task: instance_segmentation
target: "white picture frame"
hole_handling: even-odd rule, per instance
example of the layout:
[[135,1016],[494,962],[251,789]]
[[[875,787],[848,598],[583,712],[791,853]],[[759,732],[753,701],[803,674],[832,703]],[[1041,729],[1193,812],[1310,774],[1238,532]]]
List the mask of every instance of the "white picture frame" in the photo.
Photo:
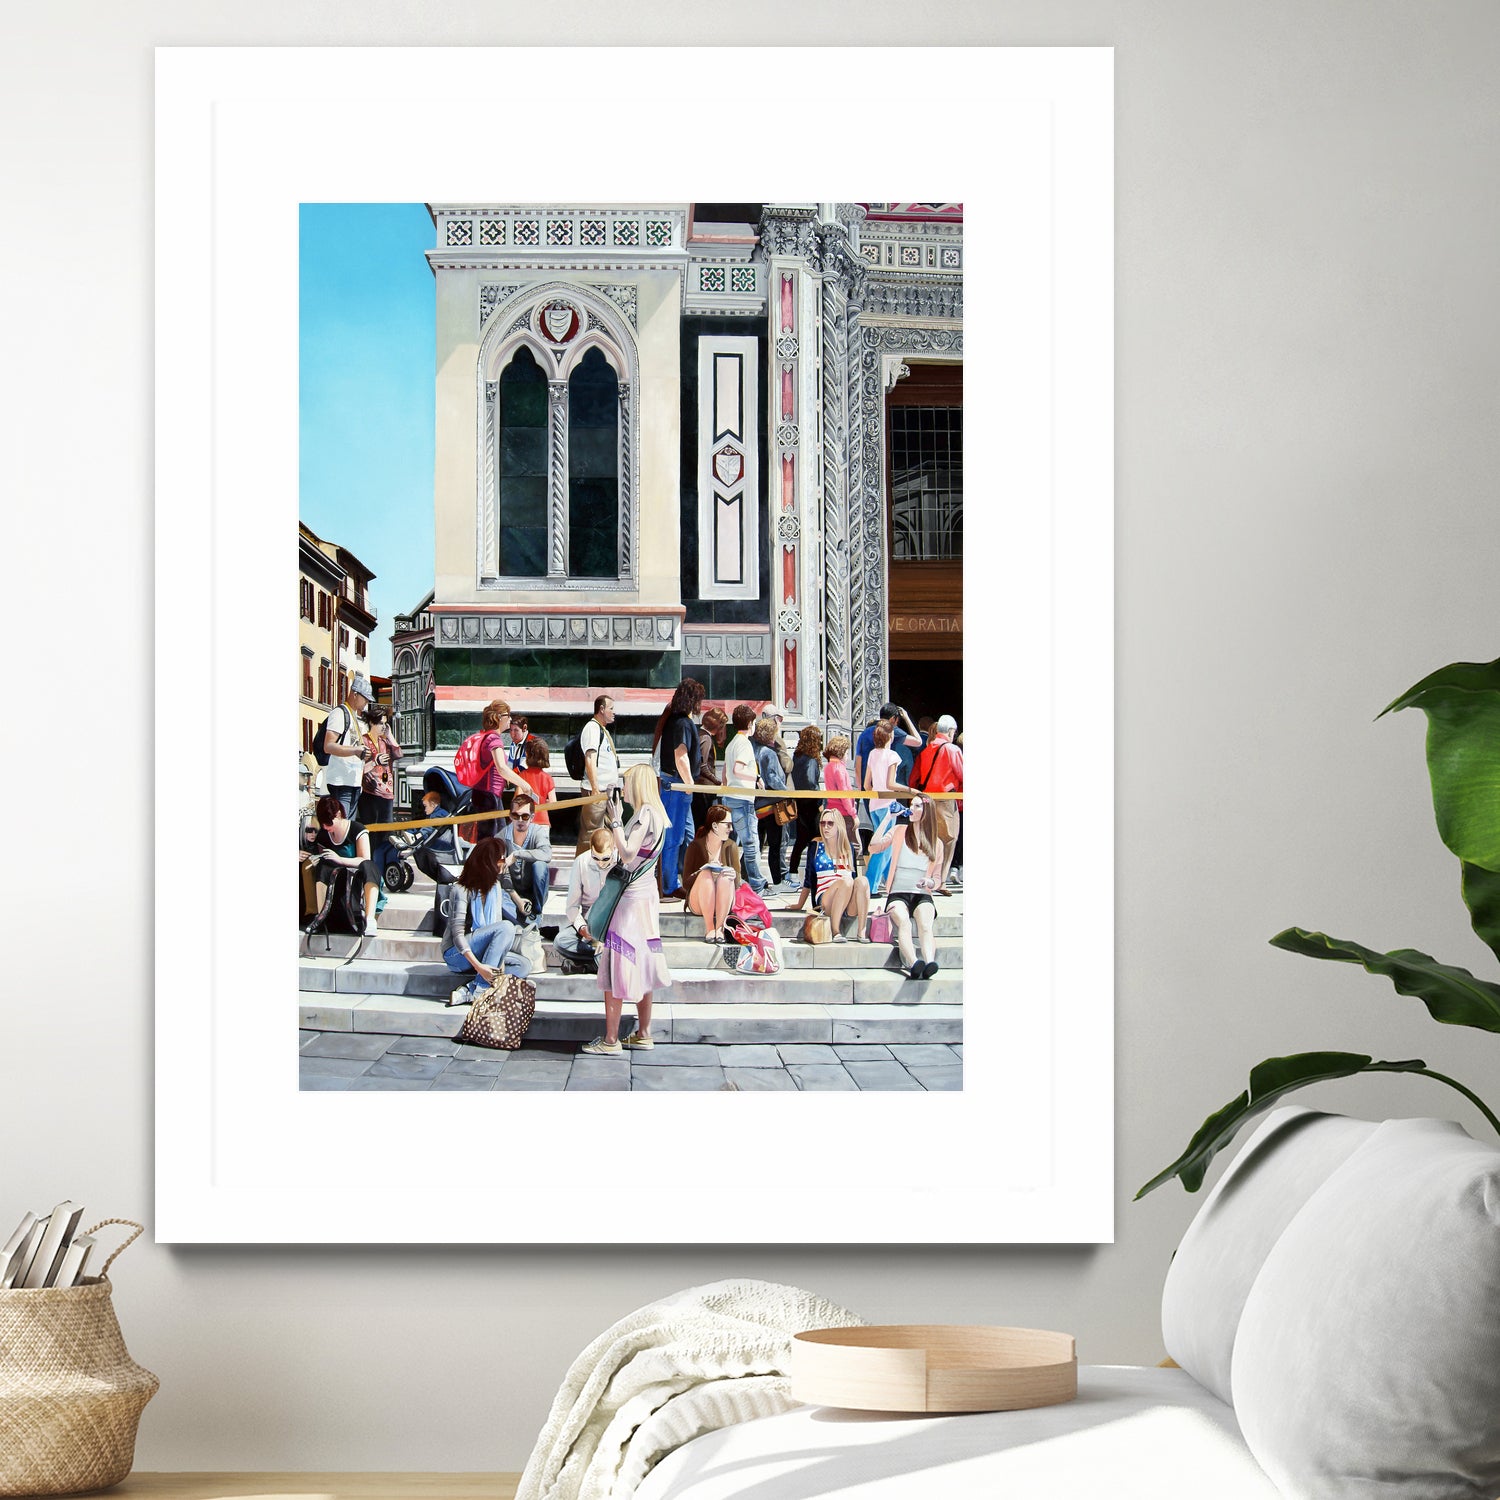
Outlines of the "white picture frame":
[[[160,1242],[895,1243],[1108,1242],[1113,1236],[1113,60],[1109,49],[388,49],[161,49],[157,55],[156,481],[156,1235]],[[305,201],[666,201],[708,182],[723,196],[861,200],[922,192],[965,204],[965,400],[971,421],[966,585],[968,599],[965,1088],[957,1093],[331,1093],[299,1091],[291,1005],[297,982],[290,910],[291,708],[293,522],[298,512],[298,204]],[[530,97],[546,123],[530,159],[498,159],[485,103],[502,83],[508,99]],[[557,96],[557,78],[614,118],[607,154]]]

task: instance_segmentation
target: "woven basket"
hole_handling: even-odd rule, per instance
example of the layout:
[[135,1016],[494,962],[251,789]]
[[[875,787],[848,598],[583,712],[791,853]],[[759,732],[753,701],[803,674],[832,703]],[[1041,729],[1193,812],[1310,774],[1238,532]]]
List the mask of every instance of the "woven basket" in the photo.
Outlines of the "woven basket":
[[0,1291],[0,1496],[72,1494],[116,1485],[131,1472],[138,1418],[160,1384],[157,1377],[134,1363],[128,1354],[112,1304],[108,1265],[137,1236],[133,1235],[106,1260],[102,1275],[70,1288]]

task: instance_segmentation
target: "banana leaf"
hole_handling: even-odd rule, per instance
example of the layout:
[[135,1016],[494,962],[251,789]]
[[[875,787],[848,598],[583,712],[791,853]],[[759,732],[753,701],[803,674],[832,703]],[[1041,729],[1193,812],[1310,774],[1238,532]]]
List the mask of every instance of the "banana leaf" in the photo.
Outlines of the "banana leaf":
[[1427,676],[1392,702],[1379,716],[1414,706],[1427,714],[1426,752],[1436,821],[1443,843],[1463,861],[1491,871],[1500,871],[1500,662],[1455,663]]
[[1210,1117],[1203,1123],[1179,1158],[1141,1187],[1135,1195],[1136,1201],[1176,1176],[1188,1192],[1196,1192],[1201,1186],[1210,1163],[1248,1121],[1292,1091],[1308,1085],[1372,1072],[1411,1072],[1436,1077],[1461,1091],[1482,1109],[1500,1134],[1500,1125],[1467,1090],[1440,1075],[1428,1073],[1423,1060],[1374,1062],[1369,1055],[1340,1052],[1312,1052],[1265,1060],[1250,1071],[1250,1088]]
[[1500,958],[1500,874],[1465,861],[1461,866],[1461,887],[1464,901],[1469,910],[1473,929],[1495,954]]
[[1272,946],[1308,957],[1362,965],[1367,971],[1390,979],[1398,993],[1421,999],[1435,1020],[1448,1024],[1468,1026],[1500,1033],[1500,986],[1482,980],[1459,967],[1444,964],[1416,950],[1404,949],[1382,954],[1358,944],[1293,927],[1271,938]]

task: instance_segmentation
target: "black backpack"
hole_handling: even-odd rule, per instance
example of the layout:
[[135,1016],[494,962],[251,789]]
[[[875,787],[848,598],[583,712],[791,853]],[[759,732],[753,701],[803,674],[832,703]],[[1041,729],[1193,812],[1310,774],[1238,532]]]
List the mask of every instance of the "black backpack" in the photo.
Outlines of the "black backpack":
[[[334,713],[343,712],[347,715],[348,709],[341,706],[332,710],[315,732],[311,751],[319,767],[326,767],[330,762],[331,757],[326,747],[326,739],[328,728]],[[351,726],[350,718],[346,718],[344,729],[341,732],[341,737]]]
[[[565,768],[570,778],[581,783],[586,783],[588,778],[587,772],[586,755],[581,744],[582,728],[564,747],[563,754]],[[606,730],[601,729],[601,746],[607,740],[612,746],[613,742]]]

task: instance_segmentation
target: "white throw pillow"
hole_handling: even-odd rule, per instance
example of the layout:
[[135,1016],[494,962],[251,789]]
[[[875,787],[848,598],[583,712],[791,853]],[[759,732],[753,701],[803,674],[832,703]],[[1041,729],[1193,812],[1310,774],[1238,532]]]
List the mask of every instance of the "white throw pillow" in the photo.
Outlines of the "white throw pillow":
[[1231,1402],[1231,1361],[1242,1309],[1265,1260],[1281,1234],[1304,1204],[1377,1128],[1373,1123],[1286,1105],[1269,1113],[1238,1153],[1186,1231],[1168,1271],[1162,1299],[1163,1346],[1178,1364],[1223,1401]]
[[1472,1140],[1455,1124],[1432,1120],[1395,1120],[1383,1123],[1302,1208],[1269,1253],[1243,1308],[1231,1366],[1237,1419],[1255,1457],[1285,1495],[1311,1500],[1491,1500],[1500,1493],[1500,1148]]

